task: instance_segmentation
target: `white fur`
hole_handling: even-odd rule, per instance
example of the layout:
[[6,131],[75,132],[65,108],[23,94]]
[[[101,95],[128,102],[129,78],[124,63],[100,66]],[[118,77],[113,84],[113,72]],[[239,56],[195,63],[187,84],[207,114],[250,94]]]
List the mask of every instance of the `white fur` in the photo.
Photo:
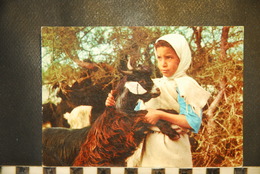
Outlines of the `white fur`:
[[125,83],[125,86],[131,93],[136,94],[141,94],[141,95],[147,92],[138,82],[130,81],[129,81]]
[[82,105],[75,108],[69,114],[68,112],[64,114],[64,118],[67,119],[69,124],[70,124],[70,128],[82,128],[90,125],[90,118],[91,114],[92,106],[91,106]]

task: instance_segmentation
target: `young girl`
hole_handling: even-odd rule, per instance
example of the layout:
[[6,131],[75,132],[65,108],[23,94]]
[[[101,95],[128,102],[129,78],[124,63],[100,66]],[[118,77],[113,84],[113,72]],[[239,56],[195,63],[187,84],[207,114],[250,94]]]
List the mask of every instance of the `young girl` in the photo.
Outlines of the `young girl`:
[[[186,72],[191,63],[191,52],[188,44],[186,40],[182,35],[176,34],[169,34],[159,38],[155,43],[155,52],[158,63],[158,67],[163,76],[162,78],[154,79],[154,84],[159,87],[161,92],[160,96],[145,103],[140,103],[137,109],[144,109],[148,110],[146,118],[151,124],[155,124],[160,119],[168,121],[172,124],[172,128],[176,130],[180,135],[179,139],[174,141],[168,138],[168,136],[161,133],[159,129],[155,126],[151,127],[153,133],[149,133],[134,154],[128,159],[127,164],[128,167],[174,167],[178,168],[183,167],[192,167],[192,162],[191,149],[188,135],[187,133],[189,129],[198,134],[201,123],[202,109],[211,95],[206,91],[193,79],[186,74]],[[180,114],[170,114],[156,109],[175,109]],[[110,93],[105,105],[109,106],[114,105],[114,99]]]

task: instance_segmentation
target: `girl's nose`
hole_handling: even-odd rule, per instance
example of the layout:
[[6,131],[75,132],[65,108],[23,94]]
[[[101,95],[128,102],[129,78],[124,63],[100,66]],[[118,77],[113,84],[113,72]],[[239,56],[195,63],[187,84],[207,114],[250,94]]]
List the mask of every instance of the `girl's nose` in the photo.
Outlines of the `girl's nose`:
[[162,62],[162,66],[165,66],[163,67],[167,66],[167,63],[164,59]]

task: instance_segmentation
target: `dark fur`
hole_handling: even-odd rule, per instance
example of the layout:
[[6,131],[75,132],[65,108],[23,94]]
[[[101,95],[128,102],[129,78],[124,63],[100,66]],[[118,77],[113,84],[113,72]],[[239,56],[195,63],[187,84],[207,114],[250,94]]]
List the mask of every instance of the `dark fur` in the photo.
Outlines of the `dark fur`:
[[80,152],[75,161],[73,165],[76,166],[125,166],[125,162],[126,158],[132,155],[138,146],[145,136],[145,132],[149,131],[148,126],[150,125],[145,121],[144,117],[147,111],[132,112],[131,114],[127,114],[124,112],[117,111],[115,108],[109,107],[105,111],[97,120],[93,125],[93,128],[90,130],[86,140],[82,146]]
[[[110,69],[111,65],[100,63],[99,67],[104,70],[106,78],[102,78],[102,80],[94,83],[91,75],[97,71],[97,69],[93,70],[83,69],[81,77],[75,82],[70,86],[64,81],[57,83],[51,88],[58,89],[56,96],[62,100],[58,103],[54,104],[50,102],[42,105],[43,111],[43,124],[49,122],[51,125],[51,127],[65,127],[69,128],[70,126],[67,121],[63,116],[66,112],[70,112],[76,107],[82,105],[89,105],[93,107],[91,111],[91,115],[90,119],[91,125],[95,121],[97,117],[103,113],[105,109],[105,102],[107,97],[107,93],[111,90],[114,85],[114,82],[111,82],[113,77],[112,75],[114,68]],[[117,80],[115,77],[114,79],[115,83]]]
[[[171,126],[172,123],[169,122],[164,120],[159,120],[156,124],[156,125],[160,130],[163,134],[167,135],[171,140],[176,140],[180,138],[179,132],[178,134],[176,131],[177,130],[172,129]],[[165,112],[167,112],[173,114],[178,114],[177,111],[173,110],[171,110],[159,109]]]
[[51,125],[51,127],[65,127],[69,128],[70,126],[67,121],[63,116],[64,115],[60,112],[61,110],[61,105],[56,105],[53,103],[49,102],[47,103],[42,105],[42,115],[43,125],[47,123],[50,123]]
[[43,154],[43,165],[50,166],[68,166],[72,165],[75,158],[79,152],[80,148],[80,147],[85,140],[85,139],[90,128],[91,127],[84,127],[86,128],[79,129],[57,128],[50,128],[44,129],[42,134]]

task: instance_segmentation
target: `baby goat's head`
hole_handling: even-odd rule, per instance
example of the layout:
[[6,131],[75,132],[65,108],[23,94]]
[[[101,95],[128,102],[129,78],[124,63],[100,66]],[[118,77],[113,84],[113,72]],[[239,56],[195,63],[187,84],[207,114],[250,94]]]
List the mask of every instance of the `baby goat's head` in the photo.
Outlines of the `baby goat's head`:
[[118,93],[117,97],[116,98],[116,108],[123,110],[133,110],[139,99],[143,100],[145,102],[149,101],[152,98],[156,97],[160,95],[160,90],[154,84],[150,76],[151,76],[151,70],[149,67],[140,65],[136,68],[133,68],[128,62],[128,70],[124,71],[123,70],[119,70],[124,76],[124,77],[120,82],[117,89]]

